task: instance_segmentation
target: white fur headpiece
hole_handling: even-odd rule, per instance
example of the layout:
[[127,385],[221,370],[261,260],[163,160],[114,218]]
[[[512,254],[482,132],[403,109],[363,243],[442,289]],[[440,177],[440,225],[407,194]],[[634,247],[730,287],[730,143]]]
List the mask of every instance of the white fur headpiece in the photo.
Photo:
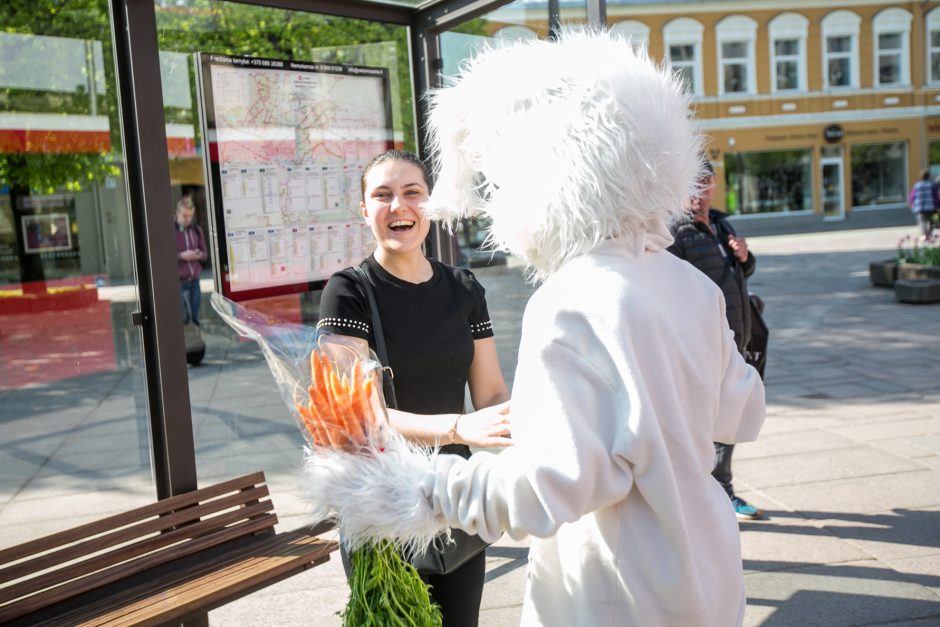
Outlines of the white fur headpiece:
[[484,51],[468,63],[454,85],[436,91],[430,95],[429,131],[437,181],[426,209],[430,218],[448,221],[484,213],[491,217],[490,243],[520,257],[536,279],[544,279],[568,259],[588,252],[609,237],[637,237],[648,231],[658,231],[682,211],[683,201],[693,194],[700,167],[701,140],[690,123],[689,99],[671,70],[658,67],[624,39],[605,33],[580,30],[564,32],[557,42],[529,41]]

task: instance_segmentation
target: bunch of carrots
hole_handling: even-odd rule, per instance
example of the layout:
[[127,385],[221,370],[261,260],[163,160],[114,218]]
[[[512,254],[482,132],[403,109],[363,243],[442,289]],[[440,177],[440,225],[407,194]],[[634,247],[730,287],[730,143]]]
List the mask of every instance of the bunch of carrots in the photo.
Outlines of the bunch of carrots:
[[296,408],[315,445],[353,451],[363,446],[378,433],[378,423],[371,402],[373,383],[372,376],[364,376],[361,361],[356,360],[350,377],[339,373],[336,367],[316,350],[312,350],[310,359],[312,383],[308,388],[308,403],[297,403]]
[[[378,540],[360,548],[351,556],[350,597],[341,615],[345,627],[440,627],[442,619],[439,607],[431,602],[427,586],[412,565],[405,561],[392,543],[387,540]],[[315,446],[354,452],[364,449],[370,444],[380,445],[380,424],[372,404],[374,386],[372,375],[364,373],[361,360],[355,361],[350,376],[340,373],[333,363],[314,350],[311,354],[311,384],[308,388],[306,403],[297,403],[296,408]]]

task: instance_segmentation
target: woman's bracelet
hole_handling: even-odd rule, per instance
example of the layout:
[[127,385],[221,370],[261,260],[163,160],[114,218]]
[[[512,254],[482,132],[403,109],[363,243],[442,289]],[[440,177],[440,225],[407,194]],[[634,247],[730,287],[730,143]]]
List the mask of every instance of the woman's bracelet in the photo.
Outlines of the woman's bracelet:
[[457,429],[459,420],[464,416],[461,414],[457,414],[452,426],[448,433],[449,440],[452,445],[457,443]]

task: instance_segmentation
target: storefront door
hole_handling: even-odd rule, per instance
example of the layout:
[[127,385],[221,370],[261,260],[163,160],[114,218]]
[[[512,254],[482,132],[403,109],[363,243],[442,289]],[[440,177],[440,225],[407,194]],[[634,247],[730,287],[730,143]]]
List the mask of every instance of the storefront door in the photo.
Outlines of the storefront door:
[[820,159],[822,187],[822,203],[825,220],[842,220],[845,216],[844,191],[843,160],[840,149],[837,155],[832,154],[824,156]]

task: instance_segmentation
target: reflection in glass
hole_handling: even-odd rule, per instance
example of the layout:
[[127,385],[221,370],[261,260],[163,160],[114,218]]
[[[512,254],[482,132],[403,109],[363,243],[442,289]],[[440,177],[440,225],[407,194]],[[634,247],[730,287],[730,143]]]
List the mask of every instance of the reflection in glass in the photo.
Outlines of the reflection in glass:
[[748,88],[747,83],[747,69],[746,65],[738,63],[728,63],[724,65],[724,90],[726,93],[741,92],[746,92]]
[[822,176],[822,196],[823,212],[824,216],[832,218],[842,217],[843,212],[842,165],[841,161],[822,162],[821,174]]
[[108,14],[104,4],[85,3],[81,9],[65,4],[51,14],[44,4],[6,3],[0,6],[0,27],[18,32],[0,32],[0,380],[0,504],[0,525],[4,547],[151,501],[155,495],[150,466],[150,446],[138,331],[131,323],[131,313],[139,309],[136,292]]
[[812,209],[812,162],[811,149],[796,150],[726,153],[725,158],[726,186],[727,191],[726,206],[729,213],[739,213],[743,214],[802,211]]
[[850,86],[851,82],[850,69],[850,59],[838,58],[836,59],[830,59],[828,65],[828,82],[829,86],[837,87]]
[[669,45],[669,59],[674,72],[679,76],[681,81],[685,87],[686,92],[694,95],[695,91],[694,71],[695,69],[695,44]]
[[722,45],[722,55],[724,59],[746,59],[748,52],[748,46],[747,42],[724,42]]
[[900,84],[901,80],[901,59],[899,55],[893,54],[881,54],[878,58],[879,67],[878,72],[879,80],[879,84],[883,85],[894,84]]
[[[326,268],[341,252],[358,248],[360,258],[371,250],[360,229],[328,228],[341,223],[362,224],[359,181],[363,160],[382,150],[389,139],[396,147],[415,150],[408,33],[404,26],[241,4],[203,0],[155,1],[168,132],[181,140],[168,147],[173,200],[188,196],[196,206],[196,219],[211,240],[210,213],[214,208],[205,173],[205,159],[245,167],[218,175],[214,184],[228,200],[241,199],[241,218],[267,222],[272,231],[229,240],[228,258],[250,258],[251,270],[276,276],[295,271],[287,259],[309,261],[311,271]],[[299,430],[287,411],[256,343],[240,341],[211,309],[210,294],[214,289],[213,268],[207,266],[201,274],[201,332],[206,352],[201,364],[188,370],[199,483],[210,483],[264,468],[282,525],[299,526],[305,510],[296,485],[303,443]],[[309,89],[278,90],[267,79],[282,80],[284,72],[268,71],[243,82],[245,71],[218,88],[248,87],[242,92],[226,94],[224,111],[233,114],[224,126],[234,143],[224,147],[217,133],[202,138],[193,52],[213,53],[312,64],[321,63],[387,68],[392,135],[378,147],[360,150],[362,142],[344,141],[355,118],[349,101],[316,87],[336,84],[311,70]],[[243,301],[245,306],[289,322],[311,324],[318,318],[319,289],[302,293]],[[243,138],[228,121],[257,119],[257,125],[243,125],[248,135]],[[172,228],[172,206],[167,213],[167,228]]]
[[851,52],[852,48],[852,38],[849,36],[836,36],[827,38],[827,49],[829,53]]
[[795,39],[784,39],[782,40],[776,40],[774,43],[775,54],[778,56],[793,56],[799,54],[799,40]]
[[903,40],[900,33],[880,33],[878,37],[878,83],[882,85],[891,84],[900,84],[902,79],[901,69]]
[[882,33],[878,35],[878,46],[880,51],[896,50],[900,50],[902,46],[902,35],[899,33]]
[[669,51],[670,60],[674,63],[684,61],[695,61],[695,46],[692,44],[685,44],[683,45],[670,45]]
[[798,80],[798,62],[794,61],[778,61],[776,64],[776,74],[777,82],[776,87],[778,91],[798,89],[799,85]]
[[906,199],[907,142],[892,142],[892,143],[852,145],[851,150],[852,196],[854,206],[903,205]]

